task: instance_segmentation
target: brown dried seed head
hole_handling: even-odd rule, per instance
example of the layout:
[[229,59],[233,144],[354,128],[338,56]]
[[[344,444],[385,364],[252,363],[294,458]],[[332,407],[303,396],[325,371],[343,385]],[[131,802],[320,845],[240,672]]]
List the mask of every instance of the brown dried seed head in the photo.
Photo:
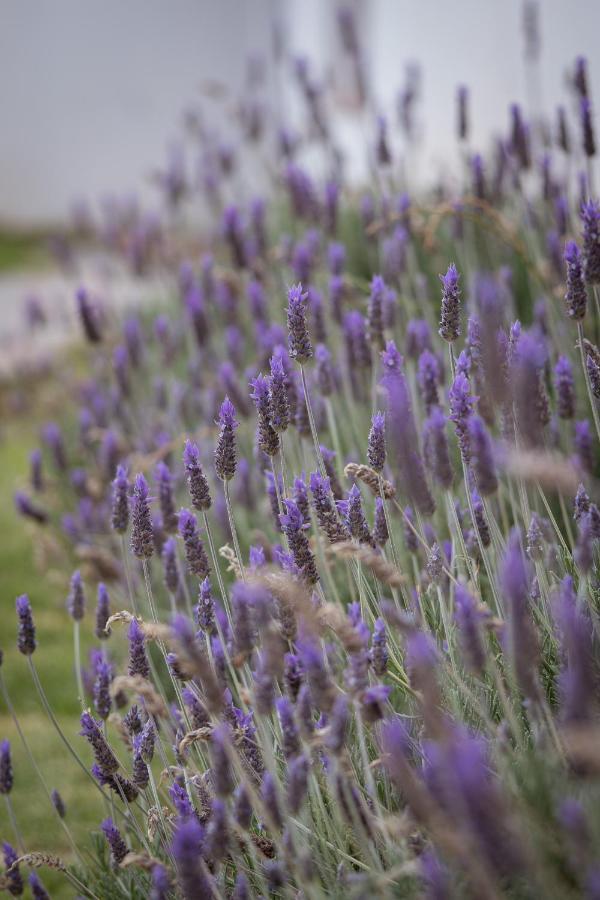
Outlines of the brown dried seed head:
[[377,472],[369,466],[355,463],[348,463],[344,469],[344,475],[348,478],[353,478],[362,481],[371,491],[374,496],[382,496],[382,492],[385,499],[390,499],[396,496],[396,488],[388,481],[380,478]]
[[118,676],[114,678],[111,684],[110,690],[113,697],[123,691],[131,691],[141,696],[144,700],[147,712],[152,715],[155,715],[167,719],[169,718],[169,712],[162,698],[157,692],[152,684],[138,674],[134,676]]
[[393,587],[400,587],[405,581],[404,576],[396,566],[385,560],[383,556],[366,545],[360,545],[350,541],[335,543],[326,549],[328,553],[347,559],[351,558],[356,559],[370,568],[375,577],[383,583]]

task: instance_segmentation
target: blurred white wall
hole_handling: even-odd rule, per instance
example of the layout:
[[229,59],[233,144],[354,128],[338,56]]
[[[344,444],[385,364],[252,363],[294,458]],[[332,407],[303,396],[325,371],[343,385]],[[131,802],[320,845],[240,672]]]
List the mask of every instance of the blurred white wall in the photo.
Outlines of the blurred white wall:
[[[335,47],[334,0],[92,0],[2,0],[0,38],[0,220],[17,220],[30,224],[64,219],[75,197],[139,189],[150,170],[163,160],[168,142],[176,135],[183,108],[199,96],[199,84],[209,76],[237,88],[244,78],[246,56],[253,51],[269,51],[271,18],[276,13],[285,19],[292,51],[309,55],[321,67],[329,65]],[[506,125],[508,104],[515,99],[525,102],[521,0],[355,0],[362,13],[361,35],[372,67],[373,84],[383,110],[390,113],[408,61],[419,61],[423,74],[423,95],[418,117],[424,128],[421,178],[447,161],[454,146],[455,88],[462,81],[472,88],[473,143],[483,148],[490,132]],[[592,90],[600,110],[600,65],[594,59],[600,27],[600,0],[541,0],[543,104],[549,112],[564,92],[564,73],[578,53],[590,59]]]

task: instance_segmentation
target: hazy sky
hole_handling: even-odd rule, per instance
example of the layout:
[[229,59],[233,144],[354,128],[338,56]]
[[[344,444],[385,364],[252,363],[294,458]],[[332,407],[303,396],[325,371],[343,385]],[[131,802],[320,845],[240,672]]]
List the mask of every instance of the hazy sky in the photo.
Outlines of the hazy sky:
[[[247,53],[266,48],[272,10],[283,11],[294,52],[304,52],[322,66],[331,59],[335,2],[324,0],[79,0],[2,0],[0,39],[0,107],[2,114],[0,145],[0,219],[17,218],[27,223],[63,219],[73,198],[139,188],[150,170],[164,158],[166,146],[176,135],[182,109],[199,96],[199,86],[208,76],[240,85]],[[408,61],[417,60],[423,69],[423,98],[419,117],[426,127],[422,174],[445,161],[454,145],[455,89],[461,81],[472,87],[474,140],[483,150],[488,133],[506,125],[508,104],[515,99],[525,101],[521,0],[363,0],[365,13],[363,36],[376,90],[383,108],[389,112]],[[600,65],[593,61],[600,30],[600,0],[540,0],[542,19],[542,77],[544,106],[549,111],[564,94],[564,72],[579,52],[590,58],[592,90],[600,110]]]

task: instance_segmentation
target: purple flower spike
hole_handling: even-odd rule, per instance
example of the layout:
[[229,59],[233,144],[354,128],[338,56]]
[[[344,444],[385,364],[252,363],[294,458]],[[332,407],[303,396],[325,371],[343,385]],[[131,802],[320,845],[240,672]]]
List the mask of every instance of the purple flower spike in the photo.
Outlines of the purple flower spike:
[[374,546],[374,541],[366,521],[362,505],[362,497],[358,487],[355,483],[351,488],[348,494],[346,518],[346,524],[353,538],[362,544]]
[[527,698],[536,699],[538,695],[537,664],[539,653],[537,634],[530,610],[530,589],[532,574],[531,569],[521,545],[521,536],[515,528],[511,533],[500,571],[500,580],[507,606],[507,630],[506,639],[508,652],[518,684]]
[[389,533],[385,511],[383,500],[378,496],[375,501],[375,512],[373,530],[373,539],[377,547],[384,547],[389,539]]
[[433,407],[438,405],[439,401],[438,390],[441,378],[440,365],[436,356],[427,349],[420,354],[418,362],[418,382],[426,411],[429,413]]
[[129,520],[129,484],[126,471],[123,466],[118,466],[115,479],[112,484],[112,512],[111,521],[112,527],[118,534],[123,534],[127,531]]
[[287,376],[284,367],[283,359],[281,354],[276,354],[271,357],[270,364],[271,371],[270,388],[270,420],[272,428],[279,433],[284,432],[288,427],[290,420],[290,408],[288,396],[287,381]]
[[159,502],[162,518],[163,529],[168,533],[174,533],[177,529],[177,516],[173,491],[173,480],[171,472],[169,468],[164,461],[160,461],[157,465],[155,471],[155,478],[158,486]]
[[145,648],[145,635],[137,619],[133,618],[128,629],[129,651],[129,656],[128,675],[133,676],[139,675],[145,679],[149,679],[150,673],[149,665]]
[[368,305],[367,324],[368,335],[370,343],[376,350],[383,351],[385,346],[383,319],[383,307],[387,289],[384,281],[381,276],[375,275],[371,284],[371,292]]
[[420,452],[417,432],[412,409],[409,390],[404,375],[393,374],[385,377],[384,382],[388,396],[388,409],[387,422],[390,439],[388,444],[390,455],[394,452],[394,458],[400,477],[403,489],[420,511],[425,515],[431,515],[435,509],[435,502],[430,492],[425,475],[423,460]]
[[150,764],[153,760],[156,737],[156,730],[153,720],[149,717],[139,734],[135,736],[133,743],[135,753],[140,756],[145,763]]
[[36,648],[35,629],[31,608],[28,596],[24,594],[18,597],[16,601],[16,608],[18,619],[18,628],[17,645],[20,652],[24,655],[32,655]]
[[213,892],[208,880],[202,860],[202,853],[204,838],[203,828],[194,816],[178,821],[171,846],[171,851],[176,865],[177,873],[183,896],[190,899],[202,897],[209,897]]
[[154,542],[152,521],[149,504],[149,489],[145,477],[140,473],[135,477],[132,507],[132,526],[130,543],[132,551],[138,559],[148,559],[154,554]]
[[46,890],[39,877],[36,872],[31,872],[28,878],[33,900],[51,900],[50,895]]
[[593,630],[589,617],[583,608],[579,609],[571,577],[567,576],[562,580],[554,612],[558,627],[565,662],[560,678],[560,686],[562,703],[561,712],[564,722],[572,725],[584,723],[592,720],[596,706],[597,681],[593,657],[593,647],[591,637]]
[[297,814],[301,808],[307,793],[309,773],[310,773],[310,760],[303,754],[294,756],[290,762],[287,772],[287,793],[286,797],[288,808],[293,815]]
[[402,373],[403,361],[402,357],[398,350],[394,341],[392,340],[387,342],[385,350],[381,353],[381,358],[384,377],[390,374],[400,375]]
[[72,618],[76,621],[83,619],[85,610],[85,598],[81,574],[78,570],[73,573],[70,584],[70,591],[67,600],[67,609]]
[[48,520],[48,515],[45,510],[36,504],[22,491],[17,491],[14,496],[15,507],[19,514],[40,524],[45,524]]
[[423,426],[423,441],[425,461],[434,478],[443,488],[447,489],[451,486],[453,479],[453,474],[450,460],[446,429],[447,420],[441,409],[435,405]]
[[309,584],[314,585],[319,579],[314,556],[311,552],[308,539],[305,533],[305,525],[304,516],[294,501],[285,499],[284,503],[286,510],[285,514],[280,514],[279,519],[283,532],[287,536],[290,549],[296,566],[303,579]]
[[109,746],[104,735],[101,723],[95,720],[88,710],[81,714],[81,730],[80,735],[87,739],[92,748],[97,765],[105,775],[111,775],[118,771],[119,765],[118,761]]
[[279,439],[278,434],[271,424],[270,380],[260,375],[250,381],[252,390],[251,397],[256,407],[258,416],[257,439],[257,446],[271,458],[279,451]]
[[482,496],[487,496],[495,492],[498,486],[492,443],[488,432],[482,420],[476,416],[469,419],[469,440],[472,457],[473,469],[478,490]]
[[184,448],[183,459],[187,475],[188,487],[193,506],[198,510],[205,511],[210,508],[211,504],[210,492],[208,482],[200,464],[200,454],[197,445],[191,441],[187,440]]
[[486,660],[486,651],[481,624],[485,616],[479,609],[475,600],[469,592],[461,585],[457,585],[455,591],[455,616],[459,632],[463,658],[469,670],[478,675],[484,672]]
[[188,509],[182,509],[179,514],[178,525],[179,533],[183,539],[186,558],[189,572],[202,580],[208,576],[210,569],[208,559],[198,532],[198,527],[196,518]]
[[10,743],[7,738],[0,742],[0,794],[8,795],[13,787],[13,775]]
[[113,675],[112,666],[108,662],[101,660],[96,667],[96,676],[93,688],[93,693],[94,705],[98,714],[102,720],[106,720],[110,713],[112,703],[110,693],[110,686]]
[[214,454],[216,475],[223,481],[231,480],[235,475],[237,460],[235,430],[239,424],[235,417],[235,408],[227,396],[221,405],[219,415],[219,423],[220,429]]
[[469,466],[471,459],[471,454],[469,434],[469,420],[472,414],[475,399],[471,394],[469,381],[464,374],[458,373],[450,389],[449,396],[451,414],[450,418],[454,423],[460,449],[464,462]]
[[600,284],[600,206],[597,201],[590,200],[583,205],[581,213],[583,225],[583,272],[586,283],[591,284]]
[[87,291],[82,287],[76,291],[76,299],[78,311],[85,336],[90,343],[99,343],[102,339],[101,331],[99,327],[97,311],[91,302]]
[[163,865],[155,864],[152,869],[152,883],[150,891],[149,900],[168,900],[171,889],[171,882],[167,871]]
[[377,677],[383,676],[387,670],[388,660],[389,656],[387,646],[387,633],[385,623],[382,618],[378,618],[375,622],[370,653],[370,660],[374,672]]
[[445,275],[439,275],[442,285],[442,297],[441,318],[439,332],[440,336],[449,343],[453,342],[460,336],[460,302],[459,275],[456,267],[452,262]]
[[558,416],[563,419],[570,419],[574,418],[575,412],[575,393],[573,373],[571,364],[569,360],[566,356],[560,356],[554,368],[554,384],[556,392],[557,406]]
[[17,862],[19,855],[15,849],[6,841],[2,845],[5,869],[11,869],[10,873],[6,876],[8,891],[14,896],[20,896],[24,890],[24,885],[21,873]]
[[580,104],[580,108],[582,132],[582,144],[585,155],[589,158],[593,157],[596,153],[596,145],[592,119],[591,106],[589,99],[587,97],[583,97]]
[[62,797],[57,789],[53,789],[51,793],[51,800],[54,807],[59,816],[64,819],[66,815],[66,807]]
[[30,462],[30,481],[32,489],[37,492],[42,491],[44,487],[43,466],[43,457],[40,449],[36,448],[31,453],[29,458]]
[[568,241],[565,247],[564,256],[567,269],[567,287],[565,298],[569,318],[574,321],[580,321],[585,317],[587,306],[587,294],[583,277],[582,263],[580,251],[575,241]]
[[302,285],[298,284],[290,289],[288,293],[288,307],[287,311],[288,333],[288,345],[290,358],[297,360],[301,364],[306,362],[314,355],[306,320],[306,302],[307,294],[302,293]]
[[378,412],[373,416],[371,427],[368,438],[367,455],[367,459],[370,466],[377,472],[381,472],[384,468],[386,456],[385,443],[385,416],[383,412]]
[[174,538],[169,538],[164,542],[161,554],[162,560],[165,584],[168,590],[172,595],[176,595],[179,585],[179,573],[176,554],[176,542]]
[[340,518],[335,507],[331,490],[329,478],[321,476],[317,471],[310,475],[310,489],[313,496],[313,506],[318,523],[321,528],[325,533],[330,543],[345,541],[350,538],[350,533]]
[[214,782],[214,789],[217,795],[223,798],[228,796],[233,790],[234,786],[229,759],[228,746],[231,738],[225,726],[219,725],[213,731],[211,737],[210,752],[212,767],[212,774]]
[[458,89],[457,94],[457,104],[458,108],[457,121],[457,128],[459,140],[464,141],[468,138],[468,127],[469,123],[468,112],[468,103],[469,95],[468,88],[462,84]]
[[111,854],[115,867],[119,865],[128,853],[128,848],[119,830],[111,818],[107,818],[102,822],[101,827],[111,850]]

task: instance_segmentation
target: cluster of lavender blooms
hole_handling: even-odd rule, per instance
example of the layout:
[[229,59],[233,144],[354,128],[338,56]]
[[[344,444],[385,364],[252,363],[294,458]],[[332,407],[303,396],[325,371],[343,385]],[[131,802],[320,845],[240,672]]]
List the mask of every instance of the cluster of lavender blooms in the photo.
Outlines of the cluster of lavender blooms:
[[[599,898],[600,638],[598,441],[600,384],[600,207],[593,194],[594,139],[586,63],[578,60],[572,80],[576,127],[561,107],[556,139],[546,146],[516,105],[494,155],[469,158],[463,192],[420,204],[398,188],[388,122],[379,116],[372,148],[378,182],[357,201],[339,180],[317,181],[301,163],[299,136],[278,132],[282,177],[270,203],[224,204],[237,155],[194,124],[203,155],[203,185],[218,218],[211,253],[175,261],[166,226],[115,211],[99,235],[141,272],[156,267],[173,285],[175,301],[157,314],[129,315],[118,331],[97,318],[84,288],[76,298],[91,361],[89,377],[74,388],[81,401],[77,428],[48,422],[31,457],[30,488],[15,498],[40,543],[50,528],[86,563],[70,577],[65,613],[74,623],[74,681],[82,709],[79,735],[58,725],[36,671],[35,657],[53,650],[37,644],[34,611],[26,595],[17,598],[18,642],[40,699],[74,766],[111,813],[99,823],[108,869],[72,841],[78,817],[46,783],[41,760],[21,726],[17,731],[40,777],[41,796],[73,844],[75,857],[64,873],[80,896],[173,898],[369,896]],[[32,853],[53,848],[23,847],[19,835],[19,773],[6,740],[0,746],[0,790],[7,802],[2,887],[18,897]],[[327,94],[303,59],[294,65],[313,140],[335,151],[326,113]],[[354,20],[343,10],[339,27],[364,105],[370,97]],[[170,206],[183,205],[190,192],[178,155],[159,182]],[[241,120],[248,142],[258,142],[270,123],[260,105],[246,99]],[[419,82],[413,72],[398,100],[400,127],[409,141]],[[458,89],[458,140],[468,147],[468,91]],[[80,628],[96,638],[88,660],[80,660]],[[28,877],[34,897],[48,896],[34,870]],[[568,179],[581,168],[576,191]]]

